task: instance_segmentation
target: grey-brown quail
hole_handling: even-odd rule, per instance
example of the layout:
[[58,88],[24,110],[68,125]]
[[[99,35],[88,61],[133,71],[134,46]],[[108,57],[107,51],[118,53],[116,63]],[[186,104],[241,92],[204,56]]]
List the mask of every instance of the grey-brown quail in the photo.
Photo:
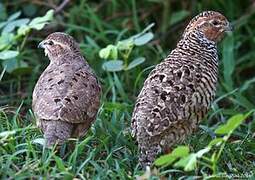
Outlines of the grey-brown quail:
[[45,55],[49,56],[50,63],[43,73],[41,75],[34,89],[32,107],[37,121],[37,125],[42,129],[47,146],[50,146],[56,143],[62,144],[66,140],[71,137],[79,137],[84,135],[90,127],[93,122],[96,118],[100,103],[100,97],[101,89],[97,78],[88,64],[81,54],[79,46],[72,37],[64,33],[56,32],[51,34],[38,45],[45,49]]
[[166,57],[164,61],[157,65],[151,72],[146,80],[142,89],[137,99],[133,113],[131,122],[132,134],[135,136],[138,143],[140,153],[139,162],[143,167],[150,166],[155,159],[156,155],[164,151],[185,139],[189,135],[197,128],[199,123],[206,115],[215,96],[218,73],[218,66],[217,43],[223,38],[225,31],[231,31],[230,22],[220,13],[212,11],[207,11],[201,13],[192,19],[186,28],[176,48]]

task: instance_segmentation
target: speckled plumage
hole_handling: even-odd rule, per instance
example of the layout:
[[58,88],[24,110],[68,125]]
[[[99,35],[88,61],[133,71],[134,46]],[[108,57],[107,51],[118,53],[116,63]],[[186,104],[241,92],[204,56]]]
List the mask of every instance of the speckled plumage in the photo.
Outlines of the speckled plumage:
[[33,102],[32,107],[37,120],[37,124],[43,131],[47,146],[51,146],[57,142],[61,144],[67,139],[71,137],[79,137],[84,135],[90,127],[93,121],[95,120],[100,103],[100,95],[101,89],[96,77],[86,61],[81,54],[78,45],[72,37],[66,34],[57,32],[51,34],[43,41],[39,44],[45,48],[45,54],[50,58],[50,63],[43,73],[41,75],[33,91]]
[[140,152],[139,161],[143,167],[150,165],[154,160],[156,155],[181,142],[197,128],[198,124],[206,115],[215,96],[217,80],[218,62],[217,48],[216,44],[220,41],[223,36],[224,32],[229,30],[230,26],[226,18],[218,12],[210,11],[206,11],[193,18],[185,30],[181,39],[178,43],[176,48],[169,54],[165,60],[156,66],[149,75],[145,82],[143,87],[137,99],[131,122],[132,135],[136,136]]

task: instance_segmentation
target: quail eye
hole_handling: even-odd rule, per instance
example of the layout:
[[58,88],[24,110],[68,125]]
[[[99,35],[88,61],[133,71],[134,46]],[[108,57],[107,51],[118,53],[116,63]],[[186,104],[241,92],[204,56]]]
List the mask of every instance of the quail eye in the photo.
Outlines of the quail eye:
[[53,45],[54,44],[53,41],[49,41],[48,43],[49,45]]
[[219,25],[219,22],[215,20],[211,23],[216,26],[217,25]]

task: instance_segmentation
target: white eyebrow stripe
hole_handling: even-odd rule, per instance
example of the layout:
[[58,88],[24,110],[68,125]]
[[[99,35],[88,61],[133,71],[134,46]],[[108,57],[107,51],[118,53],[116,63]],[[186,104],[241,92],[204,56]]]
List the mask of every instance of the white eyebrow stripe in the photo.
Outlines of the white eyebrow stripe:
[[54,44],[57,44],[61,46],[69,49],[70,50],[71,50],[69,46],[59,42],[53,40]]

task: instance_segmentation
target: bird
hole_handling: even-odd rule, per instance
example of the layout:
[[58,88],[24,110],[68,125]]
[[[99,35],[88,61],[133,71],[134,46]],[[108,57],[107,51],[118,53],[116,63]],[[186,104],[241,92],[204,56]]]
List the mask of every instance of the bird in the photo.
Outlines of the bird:
[[54,32],[47,36],[44,40],[39,43],[38,48],[44,48],[45,56],[48,56],[50,62],[39,78],[34,88],[32,98],[32,107],[36,120],[36,125],[43,131],[46,147],[51,147],[56,144],[61,145],[69,138],[78,138],[84,136],[96,118],[98,110],[100,106],[101,86],[94,72],[82,55],[78,44],[74,39],[74,38],[67,34],[62,32]]
[[218,12],[214,11],[204,11],[197,15],[189,22],[176,46],[165,59],[152,70],[145,81],[136,101],[131,119],[131,135],[136,138],[138,144],[139,156],[139,163],[143,168],[152,166],[157,155],[167,152],[179,143],[181,143],[196,130],[201,120],[205,118],[208,111],[210,110],[210,106],[215,97],[218,75],[218,59],[217,45],[223,38],[228,31],[232,31],[232,26],[225,16]]

